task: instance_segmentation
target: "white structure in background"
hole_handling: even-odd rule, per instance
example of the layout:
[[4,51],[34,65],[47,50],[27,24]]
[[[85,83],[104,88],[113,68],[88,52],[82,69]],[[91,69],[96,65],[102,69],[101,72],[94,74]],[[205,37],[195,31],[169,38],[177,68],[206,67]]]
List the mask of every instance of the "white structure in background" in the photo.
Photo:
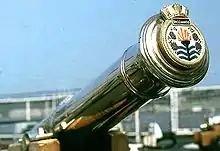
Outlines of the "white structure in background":
[[143,148],[143,144],[139,143],[137,144],[129,144],[130,151],[139,151],[139,148]]
[[139,111],[138,109],[135,113],[135,135],[136,135],[135,139],[137,143],[141,143],[141,137],[140,124],[140,118]]
[[159,139],[163,137],[163,134],[161,129],[158,123],[154,122],[153,122],[149,124],[149,129],[148,129],[150,134],[155,135],[156,138]]
[[144,137],[143,142],[144,146],[148,146],[155,147],[157,146],[157,140],[162,138],[163,136],[162,130],[161,129],[158,123],[154,122],[153,122],[149,124],[149,130],[148,128],[149,135],[145,136]]
[[178,102],[178,91],[180,91],[180,89],[171,89],[169,95],[170,93],[170,108],[171,124],[171,131],[174,132],[178,131],[179,127],[179,117]]
[[216,115],[218,116],[209,117],[208,120],[209,124],[211,125],[215,124],[219,124],[220,122],[220,115]]
[[192,150],[199,150],[199,146],[197,144],[191,143],[190,144],[186,144],[182,147],[185,149]]

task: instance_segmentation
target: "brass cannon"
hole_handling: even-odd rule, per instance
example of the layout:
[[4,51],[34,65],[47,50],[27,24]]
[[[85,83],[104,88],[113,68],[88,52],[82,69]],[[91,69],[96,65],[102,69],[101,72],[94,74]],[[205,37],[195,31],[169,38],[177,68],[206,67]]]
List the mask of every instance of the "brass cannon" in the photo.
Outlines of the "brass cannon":
[[25,134],[20,140],[21,150],[26,151],[29,149],[29,145],[33,142],[55,138],[59,141],[61,150],[68,150],[72,147],[76,147],[78,151],[92,150],[111,150],[112,146],[110,145],[109,130],[126,117],[138,109],[144,104],[149,102],[156,98],[164,96],[172,87],[180,88],[194,86],[203,79],[207,72],[209,64],[209,58],[207,45],[204,37],[199,29],[189,18],[189,10],[182,5],[174,3],[161,9],[159,13],[150,17],[142,26],[137,43],[129,47],[119,59],[95,80],[78,94],[67,98],[57,106],[56,110],[54,111],[45,119]]

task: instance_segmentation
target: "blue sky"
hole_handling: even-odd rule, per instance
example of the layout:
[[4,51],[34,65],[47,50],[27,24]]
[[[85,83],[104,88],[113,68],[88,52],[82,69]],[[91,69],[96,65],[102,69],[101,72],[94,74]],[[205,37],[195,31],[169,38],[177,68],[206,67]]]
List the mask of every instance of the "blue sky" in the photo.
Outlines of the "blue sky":
[[0,93],[6,93],[61,89],[79,87],[83,87],[102,72],[119,57],[120,57],[126,48],[133,44],[137,43],[140,28],[145,21],[151,16],[158,12],[163,6],[174,2],[178,2],[190,8],[190,18],[199,26],[207,40],[210,52],[210,68],[206,77],[198,86],[204,86],[220,84],[219,55],[219,31],[220,23],[218,13],[220,1],[200,1],[196,0],[190,1],[173,1],[169,0],[165,1],[147,0],[80,0],[81,1],[65,0],[60,1],[56,0],[8,0],[1,3],[0,8],[0,67],[1,71],[0,78]]

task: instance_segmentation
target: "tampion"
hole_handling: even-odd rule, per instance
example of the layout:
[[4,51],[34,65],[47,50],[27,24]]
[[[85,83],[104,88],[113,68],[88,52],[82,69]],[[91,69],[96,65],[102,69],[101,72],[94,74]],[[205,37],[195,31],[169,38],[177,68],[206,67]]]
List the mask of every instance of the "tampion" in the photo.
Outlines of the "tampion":
[[189,10],[182,5],[176,3],[165,7],[157,14],[149,18],[143,25],[140,31],[140,37],[137,44],[130,46],[119,59],[94,81],[87,87],[75,96],[71,96],[67,98],[57,106],[56,110],[52,112],[49,116],[31,130],[25,134],[21,142],[25,147],[29,142],[52,137],[56,137],[57,133],[73,130],[79,130],[86,127],[88,132],[100,130],[108,130],[146,103],[151,101],[155,98],[163,96],[173,87],[182,88],[196,85],[203,79],[207,72],[209,64],[209,58],[207,45],[204,37],[199,29],[189,18]]

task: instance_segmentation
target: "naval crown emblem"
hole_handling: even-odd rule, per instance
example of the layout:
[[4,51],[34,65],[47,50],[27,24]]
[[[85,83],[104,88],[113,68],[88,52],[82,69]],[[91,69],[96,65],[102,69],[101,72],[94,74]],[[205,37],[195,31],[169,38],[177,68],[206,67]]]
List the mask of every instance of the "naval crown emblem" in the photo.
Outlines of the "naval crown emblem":
[[160,12],[162,17],[164,17],[166,19],[171,19],[175,17],[184,17],[188,18],[189,13],[189,9],[182,5],[175,3],[174,4],[167,6],[166,5],[163,9],[162,8]]

